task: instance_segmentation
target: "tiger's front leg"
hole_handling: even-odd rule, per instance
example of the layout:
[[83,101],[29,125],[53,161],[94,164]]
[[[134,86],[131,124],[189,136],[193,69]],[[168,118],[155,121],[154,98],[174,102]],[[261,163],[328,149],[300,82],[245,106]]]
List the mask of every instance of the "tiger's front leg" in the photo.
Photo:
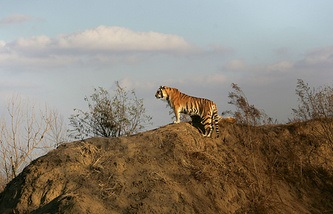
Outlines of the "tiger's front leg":
[[174,108],[174,112],[176,119],[173,123],[180,123],[180,114],[179,110],[175,109]]

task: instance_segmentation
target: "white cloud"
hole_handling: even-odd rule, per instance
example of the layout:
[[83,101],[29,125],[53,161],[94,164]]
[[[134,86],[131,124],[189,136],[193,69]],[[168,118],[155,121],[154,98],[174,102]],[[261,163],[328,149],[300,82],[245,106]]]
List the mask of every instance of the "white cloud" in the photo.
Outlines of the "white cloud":
[[141,91],[153,91],[155,90],[157,86],[161,86],[156,82],[158,81],[147,81],[137,80],[130,77],[125,77],[119,81],[120,85],[126,88],[127,89],[131,90],[133,89]]
[[282,61],[275,63],[268,66],[268,71],[277,71],[282,72],[287,71],[293,68],[293,63],[288,61]]
[[6,44],[6,42],[2,40],[0,40],[0,48],[3,48]]
[[34,51],[43,49],[56,54],[69,52],[67,51],[79,51],[86,54],[93,50],[93,53],[106,51],[111,52],[127,51],[132,52],[130,51],[146,52],[144,51],[175,52],[190,51],[195,49],[195,47],[189,43],[183,38],[179,36],[170,34],[166,34],[155,32],[136,32],[126,28],[118,27],[99,26],[99,27],[81,32],[64,35],[61,35],[55,38],[50,38],[46,36],[38,36],[30,38],[21,38],[7,44],[8,47],[13,49],[13,51],[18,50],[27,50]]
[[210,84],[221,84],[226,82],[227,80],[226,76],[221,73],[213,73],[215,74],[210,74],[206,75],[199,79],[197,79],[198,84],[199,83]]
[[36,49],[47,48],[51,46],[52,45],[52,41],[49,37],[42,35],[43,36],[38,36],[30,38],[21,38],[12,43],[12,47],[20,49],[28,48],[31,49]]
[[67,35],[63,35],[58,38],[58,47],[68,49],[95,50],[122,51],[188,51],[194,48],[192,45],[185,41],[185,39],[181,37],[176,35],[166,34],[155,32],[136,32],[129,29],[121,27],[117,27],[99,26],[99,27],[81,32]]
[[0,20],[0,25],[4,25],[13,24],[22,23],[28,21],[35,19],[34,18],[28,15],[20,14],[14,14],[9,16],[8,16],[1,19]]
[[80,32],[62,35],[53,38],[43,35],[27,38],[20,38],[14,41],[8,42],[0,41],[0,66],[38,66],[39,68],[46,67],[65,65],[69,63],[97,63],[106,63],[125,62],[134,63],[139,61],[143,56],[148,57],[151,53],[181,54],[187,54],[197,50],[197,48],[178,35],[169,34],[165,34],[157,32],[143,32],[133,31],[127,28],[119,27],[101,26]]
[[212,86],[226,83],[228,80],[227,76],[220,72],[216,73],[206,73],[193,75],[188,77],[176,78],[165,80],[164,80],[162,84],[164,85],[165,84],[172,87],[174,86],[187,85],[195,86],[202,85]]
[[246,65],[244,61],[243,60],[235,59],[233,60],[232,60],[226,63],[225,68],[229,70],[236,71],[240,71],[245,69],[246,67]]
[[305,56],[304,60],[301,61],[301,63],[303,63],[307,65],[329,64],[333,64],[333,46],[329,46],[331,47],[327,47],[319,48],[309,51]]

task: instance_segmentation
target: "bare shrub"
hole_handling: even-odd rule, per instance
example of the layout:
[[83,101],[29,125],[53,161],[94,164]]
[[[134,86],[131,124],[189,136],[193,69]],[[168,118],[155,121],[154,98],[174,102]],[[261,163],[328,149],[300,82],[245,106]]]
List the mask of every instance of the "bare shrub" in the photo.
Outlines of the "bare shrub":
[[99,136],[108,137],[118,137],[124,135],[130,135],[138,132],[144,129],[146,124],[151,124],[150,122],[152,118],[146,114],[145,108],[143,104],[143,99],[138,99],[133,89],[130,93],[127,91],[116,82],[116,89],[113,96],[105,89],[101,87],[94,89],[94,93],[89,98],[85,96],[84,100],[88,103],[88,111],[84,111],[79,109],[73,109],[76,113],[71,115],[69,119],[70,121],[70,125],[74,128],[69,130],[70,136],[76,139],[83,139],[89,137]]
[[2,177],[2,182],[5,184],[17,176],[26,165],[29,164],[32,160],[58,145],[65,140],[65,135],[61,117],[56,111],[50,109],[46,106],[42,108],[30,103],[29,101],[25,100],[18,96],[14,96],[8,101],[7,110],[7,114],[1,119],[0,124],[0,173]]
[[298,79],[296,90],[296,95],[298,96],[298,100],[299,104],[297,108],[293,109],[294,116],[293,121],[304,121],[316,119],[333,119],[333,88],[329,86],[320,87],[316,88],[311,88],[308,83],[305,83],[302,79]]
[[333,117],[333,88],[329,86],[321,87],[317,88],[311,88],[308,83],[305,83],[302,79],[298,79],[296,90],[296,95],[298,95],[298,99],[299,103],[298,108],[292,109],[296,120],[304,121],[312,119],[316,119],[331,118]]
[[237,109],[233,112],[231,111],[227,111],[222,114],[230,114],[235,118],[237,122],[241,124],[250,125],[254,126],[259,125],[269,124],[273,122],[273,119],[269,117],[268,116],[264,111],[265,110],[260,110],[256,107],[253,105],[249,104],[249,102],[245,94],[242,90],[237,84],[233,83],[231,84],[233,91],[229,92],[229,96],[228,96],[230,100],[228,103],[234,106]]
[[316,88],[311,88],[308,83],[305,83],[302,79],[298,79],[296,90],[296,95],[298,95],[298,100],[299,104],[297,109],[293,109],[294,117],[292,121],[297,121],[318,120],[318,125],[314,126],[313,129],[315,135],[321,137],[316,140],[322,143],[327,142],[331,145],[333,145],[333,124],[331,121],[333,118],[333,87],[327,86]]

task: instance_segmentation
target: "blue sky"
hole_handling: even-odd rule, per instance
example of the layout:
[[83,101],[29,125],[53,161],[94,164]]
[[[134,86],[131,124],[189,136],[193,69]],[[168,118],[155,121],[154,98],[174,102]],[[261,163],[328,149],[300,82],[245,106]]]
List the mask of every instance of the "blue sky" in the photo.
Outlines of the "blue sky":
[[84,96],[92,93],[94,87],[101,86],[111,90],[114,86],[114,82],[118,81],[129,89],[135,89],[138,96],[143,98],[149,114],[153,116],[153,128],[172,122],[164,103],[153,98],[155,91],[161,85],[173,86],[188,94],[211,99],[217,103],[220,112],[231,108],[227,103],[231,83],[237,83],[245,92],[250,102],[281,122],[286,122],[297,103],[295,89],[298,77],[314,87],[322,85],[331,85],[333,77],[333,30],[332,26],[333,14],[333,1],[329,0],[307,1],[303,0],[255,0],[251,1],[239,0],[199,1],[194,0],[172,1],[143,0],[139,1],[112,1],[108,0],[82,1],[74,0],[68,1],[38,0],[22,1],[0,1],[0,108],[4,109],[6,101],[13,94],[19,94],[47,104],[56,109],[67,119],[75,108],[85,109]]

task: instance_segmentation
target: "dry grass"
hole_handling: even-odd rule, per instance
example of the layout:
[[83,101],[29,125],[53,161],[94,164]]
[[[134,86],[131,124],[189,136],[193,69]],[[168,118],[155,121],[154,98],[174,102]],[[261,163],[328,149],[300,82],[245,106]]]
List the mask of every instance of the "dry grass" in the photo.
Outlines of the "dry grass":
[[[274,208],[283,206],[282,200],[277,200],[272,198],[277,187],[272,180],[277,178],[288,181],[292,185],[300,189],[311,186],[316,186],[325,194],[330,195],[333,193],[332,188],[332,181],[333,160],[332,156],[333,152],[333,91],[331,87],[323,87],[316,89],[312,89],[305,83],[299,79],[296,92],[299,98],[299,105],[297,109],[293,109],[295,118],[291,119],[295,122],[285,125],[272,125],[272,119],[265,112],[250,104],[245,94],[238,85],[232,84],[233,91],[229,93],[230,103],[236,108],[234,112],[228,111],[236,120],[239,125],[233,127],[232,131],[238,142],[240,144],[246,148],[245,155],[249,157],[248,161],[253,165],[251,170],[254,180],[250,185],[251,189],[249,196],[250,199],[247,208],[242,209],[242,212],[251,213],[279,213]],[[264,162],[259,164],[259,155]],[[333,206],[328,206],[328,210],[333,210]]]

